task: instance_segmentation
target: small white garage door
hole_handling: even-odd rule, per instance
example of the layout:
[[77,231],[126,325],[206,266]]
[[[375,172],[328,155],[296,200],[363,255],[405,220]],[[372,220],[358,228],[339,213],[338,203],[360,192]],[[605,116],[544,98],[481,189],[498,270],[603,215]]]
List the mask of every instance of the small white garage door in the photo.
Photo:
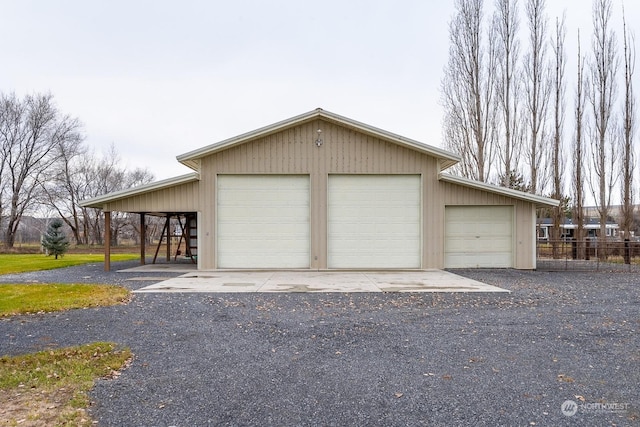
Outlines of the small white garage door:
[[330,175],[328,193],[328,268],[421,268],[421,232],[420,222],[421,214],[420,175]]
[[446,206],[445,211],[445,268],[508,268],[513,266],[513,208],[509,206]]
[[310,239],[309,210],[309,176],[303,175],[218,175],[217,180],[217,240],[218,268],[309,268]]

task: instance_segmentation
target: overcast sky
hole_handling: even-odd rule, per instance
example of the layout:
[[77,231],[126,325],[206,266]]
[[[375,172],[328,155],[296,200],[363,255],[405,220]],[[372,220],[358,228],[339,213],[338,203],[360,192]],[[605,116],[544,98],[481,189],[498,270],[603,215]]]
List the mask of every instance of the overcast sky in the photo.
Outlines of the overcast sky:
[[[327,0],[319,3],[296,0],[172,1],[0,0],[0,91],[20,95],[36,92],[51,92],[61,110],[82,120],[88,144],[103,152],[112,142],[129,167],[148,167],[159,180],[191,171],[174,160],[176,155],[315,109],[320,108],[435,146],[442,146],[439,88],[448,50],[448,23],[454,12],[452,0],[379,1],[371,0]],[[574,75],[575,33],[580,26],[586,51],[591,35],[591,2],[586,0],[556,0],[547,2],[551,22],[566,9],[568,33],[567,44],[569,59],[567,74]],[[640,4],[627,0],[627,21],[632,28],[640,27]],[[618,21],[622,2],[617,0],[614,12]]]

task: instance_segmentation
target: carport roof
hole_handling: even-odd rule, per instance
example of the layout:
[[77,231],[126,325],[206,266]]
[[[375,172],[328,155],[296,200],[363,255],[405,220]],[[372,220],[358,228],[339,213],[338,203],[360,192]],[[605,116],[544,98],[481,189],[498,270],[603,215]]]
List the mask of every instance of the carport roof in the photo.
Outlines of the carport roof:
[[251,140],[272,134],[288,128],[320,119],[346,127],[429,155],[438,158],[441,162],[441,170],[446,169],[456,164],[461,160],[459,156],[451,152],[371,126],[327,111],[320,108],[314,110],[271,125],[197,149],[177,156],[178,161],[196,171],[200,171],[200,159],[215,153],[247,142]]
[[199,180],[199,173],[190,173],[158,181],[137,187],[110,193],[100,196],[84,200],[80,202],[80,206],[102,209],[105,204],[141,194],[147,193],[153,191],[161,190]]

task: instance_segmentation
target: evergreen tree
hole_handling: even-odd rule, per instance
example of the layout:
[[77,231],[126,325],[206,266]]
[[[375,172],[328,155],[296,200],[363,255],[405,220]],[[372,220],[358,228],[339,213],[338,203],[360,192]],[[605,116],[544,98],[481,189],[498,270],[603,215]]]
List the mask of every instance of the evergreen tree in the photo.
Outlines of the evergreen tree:
[[68,249],[69,243],[66,236],[62,230],[63,222],[59,219],[54,219],[49,225],[47,230],[42,240],[42,245],[47,251],[47,255],[54,255],[56,260],[59,256],[63,256]]

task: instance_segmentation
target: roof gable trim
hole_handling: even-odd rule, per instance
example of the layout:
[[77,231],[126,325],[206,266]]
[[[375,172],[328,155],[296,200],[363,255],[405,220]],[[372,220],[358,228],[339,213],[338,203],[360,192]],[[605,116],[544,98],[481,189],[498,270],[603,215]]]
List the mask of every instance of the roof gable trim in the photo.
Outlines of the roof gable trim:
[[263,137],[291,127],[317,119],[321,119],[353,129],[397,144],[435,157],[440,159],[440,165],[443,170],[456,164],[460,161],[460,156],[442,149],[371,126],[318,108],[314,110],[271,125],[218,142],[177,156],[177,160],[183,164],[197,171],[200,166],[199,162],[201,158],[257,138]]

